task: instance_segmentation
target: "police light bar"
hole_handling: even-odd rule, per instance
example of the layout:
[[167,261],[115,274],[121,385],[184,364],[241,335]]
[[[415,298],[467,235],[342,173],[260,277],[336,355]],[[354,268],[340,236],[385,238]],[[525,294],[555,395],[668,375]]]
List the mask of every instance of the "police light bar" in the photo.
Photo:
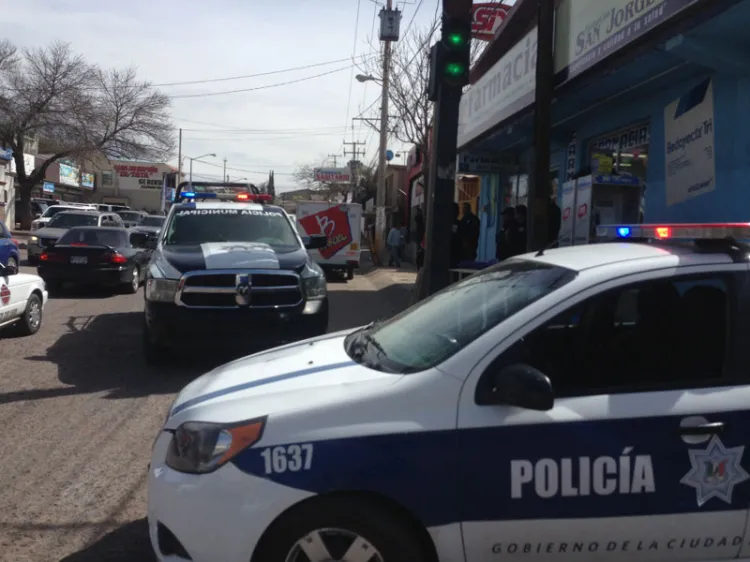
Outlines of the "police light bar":
[[745,240],[750,239],[750,223],[678,223],[676,224],[644,224],[622,225],[601,225],[596,228],[596,237],[600,240],[654,239],[659,240],[687,240],[710,239],[722,239],[731,238],[737,240]]
[[213,199],[217,198],[217,194],[213,192],[181,192],[179,196],[181,198],[191,199],[195,198],[202,199]]
[[272,201],[273,197],[269,194],[264,194],[244,193],[244,192],[236,195],[236,200],[241,201]]

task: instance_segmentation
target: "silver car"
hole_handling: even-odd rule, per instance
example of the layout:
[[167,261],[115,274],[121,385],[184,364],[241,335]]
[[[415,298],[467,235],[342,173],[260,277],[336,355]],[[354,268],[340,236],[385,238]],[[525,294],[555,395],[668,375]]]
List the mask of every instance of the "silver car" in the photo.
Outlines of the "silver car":
[[126,228],[133,228],[139,225],[140,223],[147,214],[142,212],[138,211],[127,210],[129,211],[117,211],[117,213],[123,221]]
[[58,213],[49,221],[45,227],[35,230],[29,238],[27,249],[28,261],[32,264],[38,263],[39,257],[46,248],[55,244],[60,237],[70,228],[82,226],[99,226],[124,227],[122,219],[115,213],[101,213],[83,210],[67,211]]

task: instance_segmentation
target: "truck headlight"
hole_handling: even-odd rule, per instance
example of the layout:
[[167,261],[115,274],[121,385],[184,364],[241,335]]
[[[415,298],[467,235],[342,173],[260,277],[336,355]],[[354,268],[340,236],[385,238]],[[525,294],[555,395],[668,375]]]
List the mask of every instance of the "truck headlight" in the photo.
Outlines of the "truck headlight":
[[266,421],[265,417],[232,424],[221,424],[202,422],[185,422],[175,430],[167,451],[165,462],[167,466],[178,472],[196,474],[203,474],[214,471],[231,460],[234,456],[256,443],[261,439]]
[[327,282],[323,271],[318,264],[314,263],[311,265],[306,266],[301,275],[303,289],[307,300],[324,299],[327,295]]
[[155,302],[173,302],[176,294],[179,282],[176,280],[152,278],[149,278],[146,283],[145,292],[145,297],[148,301]]
[[33,243],[37,243],[39,240],[40,239],[36,236],[30,236],[29,240]]

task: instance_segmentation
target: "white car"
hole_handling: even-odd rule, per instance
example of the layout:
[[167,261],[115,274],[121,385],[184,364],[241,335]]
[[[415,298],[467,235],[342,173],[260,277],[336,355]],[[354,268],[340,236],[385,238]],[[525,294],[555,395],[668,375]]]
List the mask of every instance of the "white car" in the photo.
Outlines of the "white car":
[[30,274],[20,273],[13,267],[8,267],[0,264],[0,330],[14,325],[21,335],[32,335],[39,331],[42,324],[43,310],[48,298],[48,294],[44,282],[39,276]]
[[[224,365],[189,384],[177,397],[155,442],[149,473],[148,528],[159,561],[228,562],[479,562],[495,560],[669,561],[750,559],[750,455],[750,363],[745,348],[750,330],[749,248],[724,237],[750,238],[748,226],[619,226],[620,241],[544,251],[507,260],[459,282],[388,321],[271,350]],[[690,241],[644,241],[640,239],[688,237]]]
[[97,209],[92,205],[60,204],[62,205],[54,205],[47,208],[41,217],[31,222],[31,231],[35,231],[45,227],[55,215],[61,212],[72,211],[96,211]]

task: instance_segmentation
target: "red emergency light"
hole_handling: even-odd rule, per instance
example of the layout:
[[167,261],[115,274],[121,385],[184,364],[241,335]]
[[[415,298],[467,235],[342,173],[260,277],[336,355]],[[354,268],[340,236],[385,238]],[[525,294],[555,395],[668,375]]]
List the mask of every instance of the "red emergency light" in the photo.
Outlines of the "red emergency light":
[[262,194],[244,193],[244,192],[236,195],[236,201],[272,201],[273,197],[269,194]]
[[596,228],[596,237],[601,240],[632,239],[680,240],[721,239],[731,238],[737,240],[750,240],[750,223],[675,223],[671,224],[647,224],[617,225],[601,225]]

